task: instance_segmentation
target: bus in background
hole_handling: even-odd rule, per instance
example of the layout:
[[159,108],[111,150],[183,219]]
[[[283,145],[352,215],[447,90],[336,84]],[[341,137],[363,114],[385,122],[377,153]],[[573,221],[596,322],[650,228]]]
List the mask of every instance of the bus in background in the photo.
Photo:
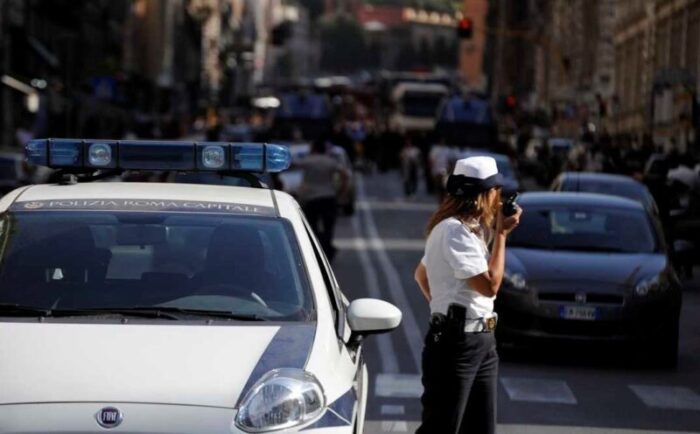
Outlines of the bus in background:
[[393,89],[391,93],[391,114],[389,120],[389,125],[391,129],[402,134],[411,133],[426,133],[432,131],[435,127],[435,121],[441,101],[448,95],[449,89],[446,85],[438,83],[420,82],[400,82]]

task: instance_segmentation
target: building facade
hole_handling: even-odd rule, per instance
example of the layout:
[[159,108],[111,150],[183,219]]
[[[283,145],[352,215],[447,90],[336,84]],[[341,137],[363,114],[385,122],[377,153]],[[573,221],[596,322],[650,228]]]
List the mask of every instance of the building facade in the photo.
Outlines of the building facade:
[[370,69],[411,70],[432,70],[438,68],[455,69],[459,62],[460,50],[456,32],[458,20],[462,17],[461,13],[447,8],[440,10],[411,6],[408,1],[405,5],[394,2],[351,0],[342,1],[329,0],[329,11],[348,11],[362,27],[365,33],[369,52],[378,54],[369,58],[364,67]]
[[659,147],[667,149],[676,148],[681,151],[692,150],[696,142],[696,131],[698,127],[697,92],[700,80],[700,0],[649,0],[634,2],[618,0],[616,6],[618,15],[614,31],[615,67],[618,78],[616,85],[613,123],[615,132],[620,136],[638,140],[649,138]]
[[550,1],[549,21],[548,32],[542,36],[542,46],[538,63],[538,94],[548,107],[551,113],[553,122],[553,134],[576,137],[584,130],[592,132],[609,130],[610,107],[614,99],[615,89],[615,67],[614,34],[616,15],[615,0],[571,0],[571,1]]
[[487,79],[484,68],[484,64],[485,52],[487,44],[487,21],[489,6],[487,0],[464,0],[463,11],[464,16],[472,21],[474,30],[470,39],[459,42],[459,69],[460,77],[467,88],[483,91],[487,89]]

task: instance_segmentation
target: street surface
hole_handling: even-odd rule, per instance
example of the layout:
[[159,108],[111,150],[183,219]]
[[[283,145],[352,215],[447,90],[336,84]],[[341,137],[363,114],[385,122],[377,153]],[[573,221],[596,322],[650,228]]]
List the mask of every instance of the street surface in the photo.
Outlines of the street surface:
[[[544,353],[540,350],[519,350],[502,357],[499,384],[498,415],[499,433],[621,433],[700,432],[700,279],[697,272],[695,280],[685,283],[681,322],[679,366],[677,372],[646,368],[628,355],[609,347],[550,348]],[[429,318],[428,306],[413,280],[413,270],[422,256],[424,227],[435,205],[435,199],[422,193],[411,199],[403,198],[399,174],[393,173],[358,176],[358,206],[355,216],[341,218],[336,229],[336,245],[340,250],[333,267],[347,298],[376,297],[392,302],[404,312],[402,326],[393,333],[369,338],[364,349],[372,380],[365,433],[414,432],[418,425],[421,410],[420,357]]]

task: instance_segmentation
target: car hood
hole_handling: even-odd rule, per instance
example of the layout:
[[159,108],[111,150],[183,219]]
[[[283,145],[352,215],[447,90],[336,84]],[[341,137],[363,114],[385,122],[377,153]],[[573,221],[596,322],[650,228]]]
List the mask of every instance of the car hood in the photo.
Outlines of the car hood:
[[668,266],[666,256],[662,254],[638,254],[598,253],[544,250],[517,248],[509,248],[507,252],[506,267],[511,273],[521,273],[529,282],[548,281],[578,281],[597,282],[628,286],[636,285],[639,281],[657,275]]
[[304,367],[314,336],[315,324],[274,326],[270,325],[218,326],[132,324],[67,324],[48,322],[40,323],[0,322],[0,405],[25,403],[72,402],[127,402],[189,405],[234,408],[239,398],[263,375],[271,369],[282,367]]

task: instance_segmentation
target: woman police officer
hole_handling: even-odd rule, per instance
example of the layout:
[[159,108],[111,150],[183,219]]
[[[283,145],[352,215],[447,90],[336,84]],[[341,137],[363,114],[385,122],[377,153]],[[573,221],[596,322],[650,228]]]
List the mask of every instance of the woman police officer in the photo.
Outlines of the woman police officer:
[[506,237],[518,224],[522,211],[518,208],[512,217],[504,217],[501,211],[500,192],[503,180],[492,157],[472,157],[457,161],[453,174],[448,179],[447,187],[448,195],[429,221],[425,254],[415,273],[416,280],[429,303],[432,315],[429,331],[426,338],[422,364],[424,393],[421,400],[423,405],[422,423],[416,434],[437,434],[494,433],[496,425],[496,398],[498,359],[494,334],[497,316],[493,311],[494,300],[503,279]]

